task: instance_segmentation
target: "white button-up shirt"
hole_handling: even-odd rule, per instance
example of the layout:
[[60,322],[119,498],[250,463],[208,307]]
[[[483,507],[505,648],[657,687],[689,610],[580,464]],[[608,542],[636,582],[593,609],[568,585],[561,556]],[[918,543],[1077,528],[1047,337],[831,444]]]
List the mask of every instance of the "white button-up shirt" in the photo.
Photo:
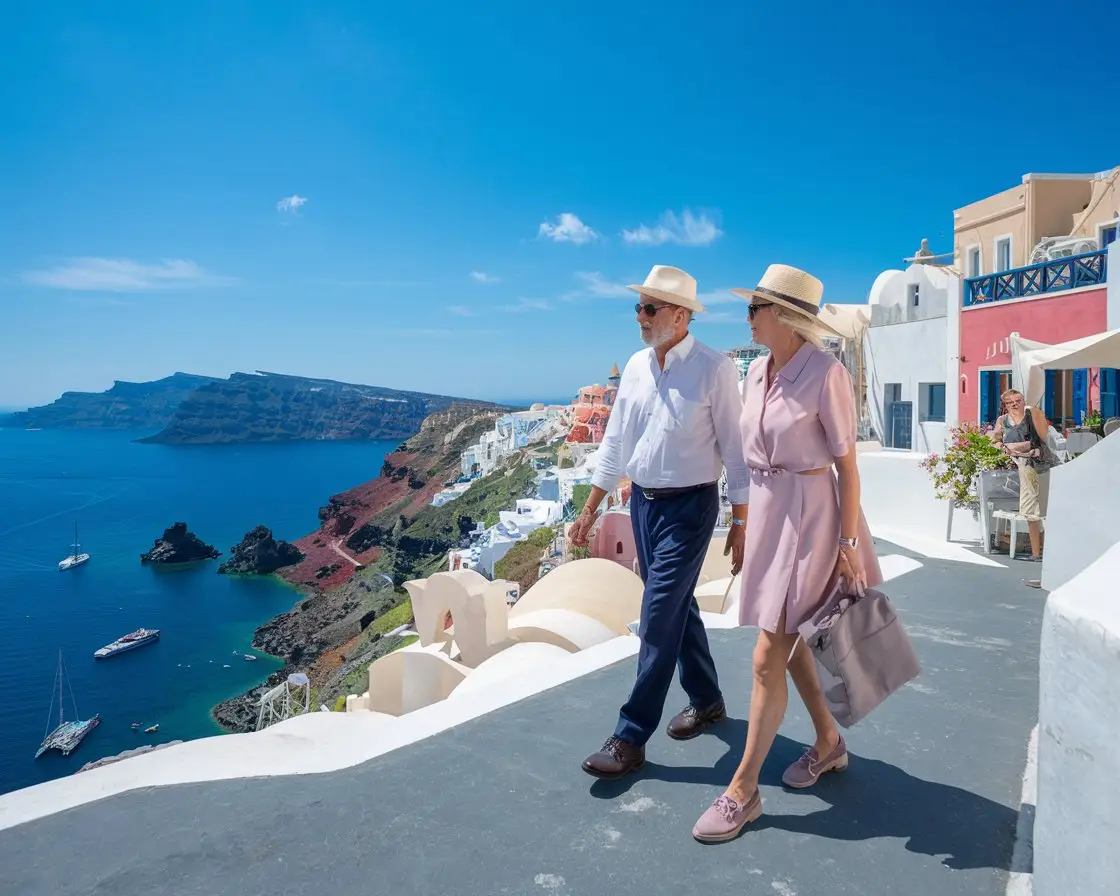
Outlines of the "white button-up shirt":
[[592,485],[611,492],[624,473],[637,485],[649,488],[677,488],[716,482],[726,467],[728,497],[733,504],[747,504],[749,492],[749,471],[744,459],[740,425],[742,402],[737,370],[730,358],[700,343],[690,334],[667,354],[663,371],[652,348],[637,352],[627,362],[597,457]]

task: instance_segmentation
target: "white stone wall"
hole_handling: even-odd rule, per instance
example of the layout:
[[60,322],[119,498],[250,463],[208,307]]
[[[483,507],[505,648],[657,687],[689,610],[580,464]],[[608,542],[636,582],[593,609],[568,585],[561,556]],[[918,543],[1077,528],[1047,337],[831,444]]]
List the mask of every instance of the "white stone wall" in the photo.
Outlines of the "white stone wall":
[[1033,839],[1033,892],[1038,896],[1117,893],[1120,874],[1120,777],[1115,773],[1117,746],[1120,741],[1120,605],[1116,584],[1120,577],[1120,544],[1114,544],[1098,560],[1049,595],[1043,621],[1040,662],[1040,699],[1037,803]]
[[[1044,560],[1041,579],[1043,589],[1056,591],[1093,563],[1120,539],[1120,432],[1105,438],[1074,459],[1051,470],[1045,528]],[[1120,706],[1120,680],[1117,684],[1117,705]]]

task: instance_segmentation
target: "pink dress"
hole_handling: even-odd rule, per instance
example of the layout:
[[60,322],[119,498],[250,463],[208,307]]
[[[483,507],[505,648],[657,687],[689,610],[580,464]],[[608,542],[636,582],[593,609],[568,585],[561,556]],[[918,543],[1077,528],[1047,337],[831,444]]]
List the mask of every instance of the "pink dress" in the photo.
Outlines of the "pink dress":
[[[845,456],[856,443],[857,423],[850,374],[833,356],[806,343],[777,374],[769,391],[766,386],[768,355],[753,361],[743,381],[744,403],[740,421],[746,461],[752,471],[744,565],[741,580],[740,624],[776,633],[785,609],[785,633],[794,633],[822,607],[830,594],[831,578],[838,555],[841,520],[834,458]],[[861,509],[858,528],[859,548],[870,587],[884,581],[867,524]],[[798,475],[803,471],[828,467],[825,474]]]

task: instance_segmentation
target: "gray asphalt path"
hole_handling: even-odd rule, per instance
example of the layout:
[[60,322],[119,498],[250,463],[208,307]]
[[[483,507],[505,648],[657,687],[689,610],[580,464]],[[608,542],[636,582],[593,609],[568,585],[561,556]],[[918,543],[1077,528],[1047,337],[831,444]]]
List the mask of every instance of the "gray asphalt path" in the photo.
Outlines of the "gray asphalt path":
[[[924,664],[923,675],[846,735],[853,758],[846,774],[829,776],[812,792],[786,792],[779,775],[811,736],[811,726],[796,699],[762,775],[766,816],[735,843],[704,847],[690,839],[691,825],[729,778],[744,745],[754,630],[715,631],[711,637],[732,719],[696,740],[680,744],[659,733],[649,745],[645,770],[619,783],[596,782],[580,771],[580,761],[609,735],[632,680],[634,662],[624,662],[355,768],[329,774],[177,786],[124,794],[0,832],[0,891],[11,896],[77,894],[247,896],[251,894],[537,894],[543,896],[682,893],[788,896],[1002,894],[1011,860],[1028,736],[1036,718],[1039,627],[1045,593],[1022,585],[1031,572],[1021,562],[994,569],[923,559],[924,567],[887,584]],[[684,702],[675,684],[664,720]],[[881,542],[880,553],[906,553]]]

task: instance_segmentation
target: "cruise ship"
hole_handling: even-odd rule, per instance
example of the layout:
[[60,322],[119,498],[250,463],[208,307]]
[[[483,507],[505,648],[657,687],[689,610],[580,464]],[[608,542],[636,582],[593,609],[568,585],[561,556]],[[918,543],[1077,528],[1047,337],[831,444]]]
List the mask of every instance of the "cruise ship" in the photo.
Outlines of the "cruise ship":
[[115,641],[95,651],[94,657],[98,659],[111,657],[123,652],[137,648],[153,642],[159,639],[160,631],[142,628],[119,638]]

